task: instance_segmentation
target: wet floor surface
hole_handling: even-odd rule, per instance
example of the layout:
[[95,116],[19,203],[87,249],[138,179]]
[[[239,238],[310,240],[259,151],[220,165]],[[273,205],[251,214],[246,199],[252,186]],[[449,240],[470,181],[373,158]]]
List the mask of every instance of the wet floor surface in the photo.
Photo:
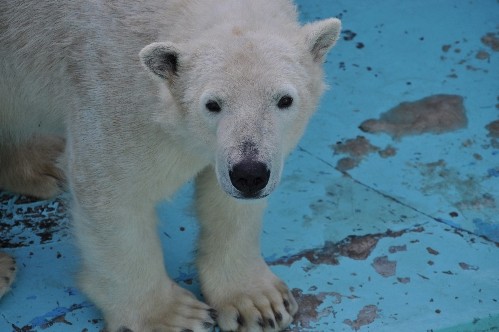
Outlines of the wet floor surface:
[[[263,254],[273,271],[283,278],[293,290],[301,309],[289,331],[496,331],[499,327],[499,4],[492,0],[467,2],[461,1],[337,1],[299,1],[303,22],[335,15],[344,21],[341,39],[328,58],[325,68],[330,87],[298,148],[288,159],[280,186],[270,199],[262,240]],[[78,290],[73,277],[78,268],[78,255],[72,243],[66,194],[52,201],[36,202],[24,197],[0,192],[0,248],[15,256],[19,265],[18,279],[12,290],[0,303],[0,331],[100,331],[104,329],[101,314]],[[170,275],[182,285],[199,295],[199,286],[193,260],[197,227],[191,208],[192,186],[186,185],[172,202],[159,204],[157,210],[161,220],[160,233],[165,248],[179,248],[165,258]]]

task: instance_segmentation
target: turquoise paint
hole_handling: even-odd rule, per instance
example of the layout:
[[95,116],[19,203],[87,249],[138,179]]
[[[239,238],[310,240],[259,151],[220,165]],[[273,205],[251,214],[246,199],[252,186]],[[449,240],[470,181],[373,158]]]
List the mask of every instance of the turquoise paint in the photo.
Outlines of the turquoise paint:
[[461,226],[460,224],[449,219],[446,219],[436,218],[437,221],[444,223],[452,227],[457,229],[461,228]]
[[487,222],[482,220],[478,218],[473,220],[474,225],[475,224],[476,228],[475,232],[476,234],[485,236],[493,241],[498,242],[499,242],[499,224],[495,223],[494,222],[494,221]]
[[94,306],[88,302],[84,302],[79,304],[75,304],[69,307],[58,307],[40,316],[35,317],[29,322],[29,326],[33,329],[39,328],[44,329],[50,326],[52,321],[56,318],[81,309]]
[[434,331],[435,332],[492,332],[499,331],[499,315],[496,316],[472,319],[474,320],[468,323]]
[[488,176],[493,177],[499,177],[499,167],[495,167],[497,168],[492,168],[487,170]]

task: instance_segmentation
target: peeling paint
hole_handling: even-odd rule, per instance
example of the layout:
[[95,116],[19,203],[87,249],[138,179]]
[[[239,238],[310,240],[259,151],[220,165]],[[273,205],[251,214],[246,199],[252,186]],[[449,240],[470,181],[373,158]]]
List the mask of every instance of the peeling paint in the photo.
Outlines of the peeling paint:
[[464,262],[460,262],[459,265],[463,270],[469,270],[478,271],[479,269],[479,267],[468,264]]
[[499,120],[495,120],[486,125],[485,127],[488,131],[488,136],[494,138],[499,138]]
[[331,316],[336,314],[332,306],[327,306],[324,308],[320,308],[328,297],[334,298],[333,299],[332,303],[336,305],[341,304],[343,298],[352,299],[358,299],[358,297],[354,295],[343,295],[337,292],[322,292],[315,294],[306,294],[300,289],[294,288],[292,293],[298,304],[300,309],[294,318],[294,325],[287,330],[299,332],[305,329],[314,329],[314,324],[324,317]]
[[362,308],[358,314],[356,319],[352,321],[351,319],[344,320],[344,323],[348,325],[352,328],[352,330],[358,331],[362,326],[368,325],[374,322],[377,317],[378,319],[379,315],[379,310],[377,306],[375,305],[367,305]]
[[407,251],[407,245],[401,245],[399,246],[391,246],[389,247],[389,251],[390,253],[394,253],[402,251]]
[[349,139],[344,142],[339,142],[333,146],[335,153],[342,154],[347,154],[353,157],[361,157],[365,155],[380,150],[373,145],[363,136],[358,136],[354,139]]
[[397,278],[398,282],[399,282],[403,284],[405,284],[410,283],[411,279],[410,277],[399,277]]
[[487,192],[484,192],[481,184],[484,179],[489,176],[488,174],[483,176],[476,176],[476,174],[463,174],[457,169],[448,167],[446,162],[441,159],[437,161],[428,163],[419,163],[414,165],[420,172],[424,179],[420,188],[422,192],[429,194],[436,193],[448,196],[455,206],[460,209],[471,209],[494,208],[496,204],[494,196]]
[[395,261],[390,261],[387,256],[380,256],[382,257],[378,257],[374,258],[372,265],[377,273],[384,277],[387,277],[392,276],[396,274],[396,270],[397,262]]
[[388,145],[385,149],[378,151],[378,153],[382,158],[386,158],[395,156],[397,151],[397,149],[390,145]]
[[294,320],[295,328],[291,331],[301,331],[302,328],[311,328],[314,322],[318,321],[321,317],[328,316],[332,313],[332,307],[328,307],[323,309],[319,311],[319,307],[324,301],[326,297],[326,294],[322,293],[314,295],[315,294],[304,294],[302,290],[296,288],[291,291],[296,300],[299,306],[300,310],[296,315]]
[[365,260],[376,246],[379,240],[386,237],[395,238],[411,232],[423,232],[424,228],[420,226],[414,228],[397,231],[388,230],[384,233],[370,234],[361,236],[353,235],[349,236],[342,240],[336,243],[330,241],[326,241],[323,247],[304,250],[296,254],[291,255],[272,260],[266,261],[270,265],[284,265],[289,266],[302,259],[306,259],[311,263],[317,265],[321,264],[334,265],[339,265],[338,257],[342,256],[357,260]]
[[382,150],[378,147],[371,144],[370,141],[363,136],[357,136],[356,138],[338,142],[331,146],[335,154],[346,154],[347,156],[338,160],[336,167],[339,171],[347,171],[358,166],[362,160],[364,156],[376,152],[382,157],[386,158],[394,156],[396,153],[396,149],[389,145],[384,149]]
[[349,157],[345,157],[340,159],[339,159],[336,165],[336,169],[340,170],[341,171],[347,171],[354,168],[358,166],[360,162],[360,159],[353,158]]
[[481,37],[481,40],[483,44],[491,48],[493,51],[498,52],[499,52],[499,33],[495,32],[490,32]]
[[439,251],[436,250],[430,247],[427,247],[426,249],[428,252],[429,253],[433,255],[439,255]]
[[26,325],[22,327],[18,327],[13,324],[12,326],[16,332],[26,331],[30,331],[37,328],[45,329],[55,324],[62,323],[68,325],[73,325],[65,319],[65,315],[72,312],[85,308],[94,306],[88,302],[82,302],[84,303],[74,304],[69,307],[58,307],[40,316],[34,318]]
[[360,125],[360,129],[366,132],[373,133],[384,132],[396,139],[409,135],[417,135],[425,133],[439,134],[460,129],[466,127],[468,121],[467,119],[462,97],[455,95],[442,95],[431,96],[412,102],[404,102],[382,114],[379,119],[370,119],[365,121]]
[[52,201],[44,203],[21,195],[14,195],[6,193],[0,193],[0,248],[18,248],[33,245],[33,233],[37,236],[41,244],[57,241],[61,238],[69,235],[69,224],[67,216],[67,204],[65,199],[60,197]]

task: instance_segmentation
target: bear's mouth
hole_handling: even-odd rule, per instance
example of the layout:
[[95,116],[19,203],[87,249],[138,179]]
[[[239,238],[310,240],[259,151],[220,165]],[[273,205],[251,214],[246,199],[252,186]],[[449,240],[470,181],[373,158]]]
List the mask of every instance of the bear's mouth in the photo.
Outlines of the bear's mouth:
[[243,195],[232,195],[232,197],[233,197],[240,200],[252,200],[261,199],[266,197],[270,194],[268,193],[261,194],[259,193],[254,194],[256,195],[252,195],[250,196],[242,194]]

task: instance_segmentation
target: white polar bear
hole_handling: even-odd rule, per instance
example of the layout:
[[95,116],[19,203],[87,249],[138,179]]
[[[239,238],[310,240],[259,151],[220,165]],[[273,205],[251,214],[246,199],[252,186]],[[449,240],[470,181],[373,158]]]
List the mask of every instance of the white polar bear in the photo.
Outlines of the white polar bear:
[[[173,0],[130,1],[118,0],[68,1],[11,0],[0,2],[0,187],[43,198],[57,195],[66,179],[74,200],[72,211],[76,236],[82,255],[81,287],[103,312],[110,331],[209,331],[216,322],[222,330],[255,331],[278,331],[289,325],[298,307],[286,285],[270,271],[261,256],[259,242],[265,198],[279,182],[284,159],[297,143],[323,91],[322,65],[325,55],[338,39],[341,22],[333,18],[299,26],[295,6],[287,0],[205,0],[201,1]],[[196,176],[196,207],[201,227],[197,263],[205,304],[174,283],[166,273],[156,227],[155,202],[171,196],[184,182]],[[13,262],[5,258],[0,275],[14,276]]]

